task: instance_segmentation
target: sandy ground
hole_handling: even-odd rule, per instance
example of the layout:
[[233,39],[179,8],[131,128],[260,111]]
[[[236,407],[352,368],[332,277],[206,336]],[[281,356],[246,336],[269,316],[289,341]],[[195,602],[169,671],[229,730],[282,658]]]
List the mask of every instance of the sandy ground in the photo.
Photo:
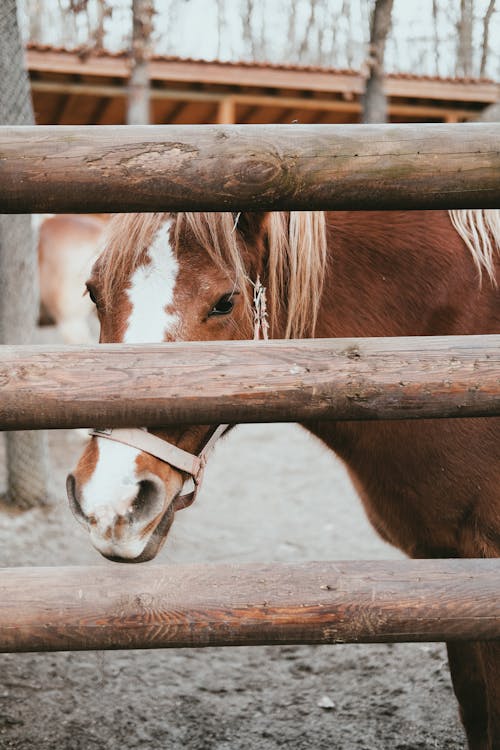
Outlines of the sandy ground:
[[[399,644],[395,645],[349,645],[326,647],[282,647],[81,653],[0,655],[0,748],[48,750],[115,750],[185,748],[192,750],[251,750],[287,747],[301,749],[415,750],[419,748],[463,749],[465,744],[450,683],[444,648],[441,644]],[[399,553],[381,542],[370,528],[340,463],[320,444],[295,425],[251,425],[238,428],[218,446],[207,471],[205,484],[195,506],[179,514],[158,562],[304,560],[397,558]],[[43,565],[86,564],[112,565],[98,556],[68,510],[64,494],[64,477],[82,448],[83,440],[72,432],[50,433],[53,468],[53,504],[47,511],[35,510],[18,516],[0,512],[0,565]],[[318,706],[325,695],[334,704],[330,709]]]

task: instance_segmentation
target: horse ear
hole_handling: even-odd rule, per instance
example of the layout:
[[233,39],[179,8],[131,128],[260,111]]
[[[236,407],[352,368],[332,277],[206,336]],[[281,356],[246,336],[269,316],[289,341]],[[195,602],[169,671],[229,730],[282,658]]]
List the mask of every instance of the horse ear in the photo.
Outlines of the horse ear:
[[269,216],[269,212],[241,212],[233,214],[236,229],[245,241],[246,242],[253,242],[264,234],[267,224]]

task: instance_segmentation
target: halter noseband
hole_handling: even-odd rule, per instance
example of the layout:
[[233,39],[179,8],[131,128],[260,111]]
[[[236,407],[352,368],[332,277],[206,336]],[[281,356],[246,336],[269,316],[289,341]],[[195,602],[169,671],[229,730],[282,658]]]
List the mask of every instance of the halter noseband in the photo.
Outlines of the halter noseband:
[[[194,490],[177,497],[173,504],[174,512],[189,506],[194,502],[200,489],[207,460],[217,441],[229,428],[229,424],[221,424],[215,430],[198,454],[192,454],[176,446],[164,439],[149,433],[146,428],[90,429],[89,435],[124,444],[148,454],[188,474],[192,477],[194,484]],[[267,316],[266,291],[258,276],[256,281],[253,285],[254,340],[262,339],[267,340],[269,327]]]
[[187,507],[193,503],[201,486],[206,462],[216,442],[228,428],[227,424],[218,426],[198,455],[192,454],[172,444],[166,440],[150,433],[144,428],[91,429],[89,435],[100,438],[104,438],[130,446],[159,459],[168,464],[190,475],[194,483],[194,489],[187,493],[177,497],[173,503],[174,511]]

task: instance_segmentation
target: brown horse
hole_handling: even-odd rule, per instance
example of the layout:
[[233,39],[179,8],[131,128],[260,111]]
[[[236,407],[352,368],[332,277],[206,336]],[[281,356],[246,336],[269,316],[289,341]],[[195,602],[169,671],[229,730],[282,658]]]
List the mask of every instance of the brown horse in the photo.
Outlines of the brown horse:
[[37,218],[35,227],[38,231],[38,252],[41,310],[40,323],[45,324],[52,324],[56,325],[64,341],[69,344],[85,344],[94,342],[95,338],[91,330],[90,320],[94,313],[93,305],[87,295],[81,294],[94,261],[101,252],[104,230],[109,220],[102,215],[53,215]]
[[[100,318],[102,342],[141,342],[244,339],[253,337],[252,290],[258,277],[266,287],[271,337],[347,337],[499,333],[500,303],[495,279],[499,263],[500,211],[361,212],[246,214],[159,214],[118,216],[111,225],[108,246],[95,265],[87,286]],[[500,418],[351,423],[319,422],[304,425],[344,460],[370,519],[381,536],[413,557],[498,557],[500,550]],[[158,447],[148,445],[150,434],[141,430],[142,439],[94,435],[67,484],[72,510],[89,531],[95,547],[107,558],[135,562],[153,558],[167,535],[186,478],[199,470],[188,468],[215,431],[215,425],[156,429],[154,434],[187,452],[167,458]],[[500,748],[500,644],[492,643],[449,644],[450,669],[471,749],[482,750]]]

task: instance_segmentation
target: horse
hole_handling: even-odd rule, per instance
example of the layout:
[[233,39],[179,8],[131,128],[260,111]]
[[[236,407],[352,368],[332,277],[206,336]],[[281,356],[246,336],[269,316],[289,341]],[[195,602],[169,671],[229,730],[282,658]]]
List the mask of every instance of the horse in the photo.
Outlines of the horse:
[[[458,211],[316,212],[129,214],[113,218],[106,248],[95,264],[86,286],[100,320],[100,341],[130,343],[171,341],[249,339],[268,328],[270,337],[277,338],[488,334],[500,331],[500,304],[497,283],[500,260],[500,210],[462,210]],[[303,425],[343,460],[371,522],[381,537],[414,558],[497,557],[500,552],[500,418],[347,422],[311,421]],[[139,562],[153,558],[164,542],[177,509],[193,502],[210,445],[227,427],[198,425],[124,431],[95,431],[67,483],[69,501],[76,518],[85,526],[95,547],[110,560]],[[447,644],[453,685],[471,750],[500,748],[500,644],[489,642]],[[266,290],[267,311],[254,312],[253,303]],[[195,492],[183,493],[183,485],[190,476],[196,481]]]
[[92,332],[91,321],[94,311],[94,307],[88,296],[81,294],[95,259],[101,252],[104,232],[108,219],[100,215],[44,215],[33,223],[38,235],[38,255],[40,294],[40,325],[56,325],[65,343],[72,344],[88,344],[96,342]]

